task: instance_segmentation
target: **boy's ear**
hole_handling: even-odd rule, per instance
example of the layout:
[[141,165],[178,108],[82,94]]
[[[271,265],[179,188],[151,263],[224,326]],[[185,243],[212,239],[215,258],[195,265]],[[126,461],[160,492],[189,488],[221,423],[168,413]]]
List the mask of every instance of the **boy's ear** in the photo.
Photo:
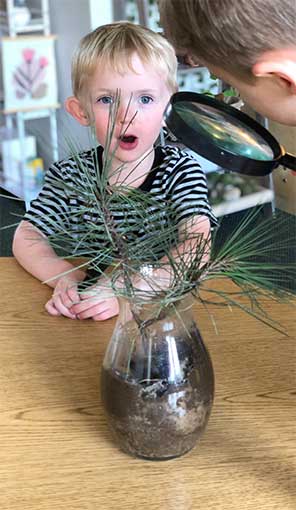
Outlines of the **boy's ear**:
[[84,126],[88,126],[89,125],[89,121],[88,117],[83,108],[80,102],[75,96],[71,96],[66,99],[65,103],[65,107],[68,113],[72,115],[80,124]]
[[284,86],[289,88],[289,90],[292,94],[296,94],[296,45],[295,48],[291,48],[267,51],[261,55],[257,62],[253,65],[252,70],[253,75],[257,77],[266,77],[274,75],[281,78],[281,82]]

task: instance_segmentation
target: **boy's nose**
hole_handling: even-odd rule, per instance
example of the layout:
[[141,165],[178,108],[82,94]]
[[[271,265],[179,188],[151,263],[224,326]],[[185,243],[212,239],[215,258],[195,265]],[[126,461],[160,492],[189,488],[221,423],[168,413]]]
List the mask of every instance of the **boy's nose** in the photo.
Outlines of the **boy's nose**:
[[118,114],[118,120],[120,124],[125,125],[132,124],[137,114],[137,111],[129,105],[124,106],[120,107]]
[[121,125],[132,125],[134,120],[134,117],[124,120],[121,120],[119,121]]
[[133,124],[136,114],[136,112],[135,111],[132,115],[128,113],[128,114],[120,116],[119,119],[119,123],[123,125]]

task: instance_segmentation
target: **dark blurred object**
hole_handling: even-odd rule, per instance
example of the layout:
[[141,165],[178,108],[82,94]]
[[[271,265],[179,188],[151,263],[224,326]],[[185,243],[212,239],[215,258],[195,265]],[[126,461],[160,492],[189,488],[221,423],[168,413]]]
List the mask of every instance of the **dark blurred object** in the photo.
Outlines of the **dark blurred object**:
[[6,227],[13,224],[20,223],[21,219],[25,212],[25,203],[20,200],[15,200],[16,197],[11,193],[0,187],[0,256],[12,256],[12,245],[13,237],[16,227],[2,229],[2,227]]

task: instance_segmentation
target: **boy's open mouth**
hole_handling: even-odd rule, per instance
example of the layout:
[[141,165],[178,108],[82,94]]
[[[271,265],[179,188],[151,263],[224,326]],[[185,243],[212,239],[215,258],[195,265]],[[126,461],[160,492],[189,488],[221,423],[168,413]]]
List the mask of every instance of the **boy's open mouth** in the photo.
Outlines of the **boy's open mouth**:
[[135,148],[136,147],[138,143],[138,139],[136,136],[132,135],[124,135],[119,137],[119,144],[120,148],[127,150],[131,150]]

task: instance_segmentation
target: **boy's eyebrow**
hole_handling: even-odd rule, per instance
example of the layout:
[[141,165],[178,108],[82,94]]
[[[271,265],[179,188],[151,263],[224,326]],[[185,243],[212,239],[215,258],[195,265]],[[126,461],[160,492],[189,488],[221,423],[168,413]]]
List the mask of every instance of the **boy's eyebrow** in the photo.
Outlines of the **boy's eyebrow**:
[[[149,88],[151,89],[141,89],[132,91],[132,94],[147,93],[154,93],[158,92],[158,89],[153,89]],[[112,89],[102,88],[98,88],[97,90],[96,88],[96,93],[115,93],[119,90],[117,89]]]

